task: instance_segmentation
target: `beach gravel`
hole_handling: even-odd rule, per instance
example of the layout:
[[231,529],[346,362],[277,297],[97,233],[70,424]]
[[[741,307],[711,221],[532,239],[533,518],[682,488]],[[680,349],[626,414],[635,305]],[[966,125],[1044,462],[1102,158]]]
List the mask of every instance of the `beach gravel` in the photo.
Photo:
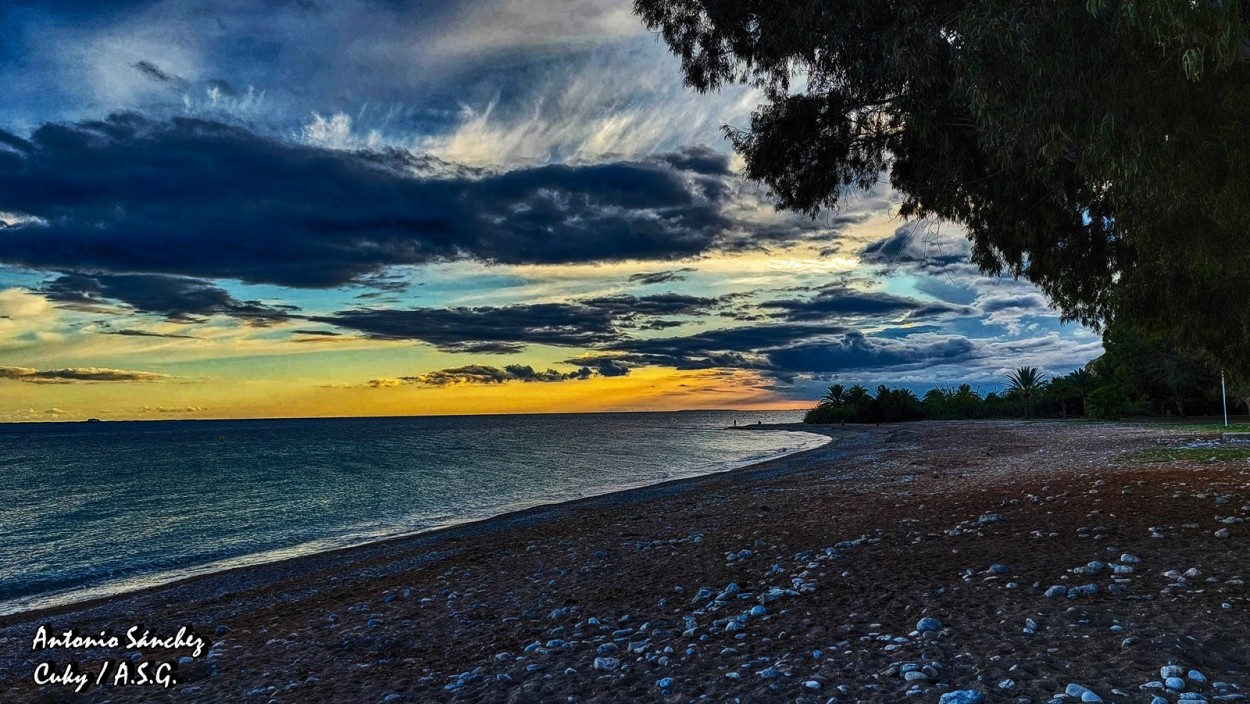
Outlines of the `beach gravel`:
[[[17,703],[246,702],[333,704],[341,702],[922,702],[926,704],[1076,701],[1243,701],[1250,684],[1250,630],[1245,531],[1222,528],[1250,518],[1250,466],[1243,460],[1141,462],[1141,451],[1191,440],[1186,431],[1145,424],[979,421],[817,429],[834,439],[821,448],[748,468],[527,511],[430,533],[211,575],[94,603],[0,618],[0,701]],[[206,653],[178,665],[176,687],[90,687],[81,695],[30,681],[39,661],[178,660],[188,651],[32,653],[30,640],[39,624],[90,632],[138,624],[159,632],[187,625],[212,642]]]

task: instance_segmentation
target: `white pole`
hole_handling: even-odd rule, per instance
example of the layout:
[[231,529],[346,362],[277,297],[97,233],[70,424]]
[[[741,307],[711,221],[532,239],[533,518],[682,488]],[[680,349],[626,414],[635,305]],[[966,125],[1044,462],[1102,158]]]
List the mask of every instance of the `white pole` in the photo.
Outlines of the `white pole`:
[[1221,388],[1223,401],[1224,423],[1225,428],[1229,426],[1227,404],[1227,400],[1224,373],[1222,369],[1221,374]]

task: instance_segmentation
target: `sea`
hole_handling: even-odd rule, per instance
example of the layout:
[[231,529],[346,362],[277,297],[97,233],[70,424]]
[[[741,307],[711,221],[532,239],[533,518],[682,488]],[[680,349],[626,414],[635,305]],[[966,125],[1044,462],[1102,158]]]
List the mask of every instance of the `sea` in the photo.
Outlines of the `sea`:
[[0,615],[159,585],[189,576],[421,532],[536,506],[745,466],[825,444],[826,436],[790,431],[740,432],[729,426],[798,421],[802,412],[691,411],[687,412],[414,417],[0,424]]

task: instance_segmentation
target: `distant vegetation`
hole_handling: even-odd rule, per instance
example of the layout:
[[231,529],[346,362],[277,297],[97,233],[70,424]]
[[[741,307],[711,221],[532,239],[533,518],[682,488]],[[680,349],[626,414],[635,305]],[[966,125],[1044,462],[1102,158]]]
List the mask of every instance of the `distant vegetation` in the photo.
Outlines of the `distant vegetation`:
[[[1005,391],[980,394],[968,385],[932,388],[921,399],[909,390],[878,385],[874,393],[862,385],[834,384],[804,418],[807,423],[875,423],[930,419],[957,419],[1030,417],[1057,418],[1084,417],[1107,420],[1130,416],[1158,416],[1217,415],[1222,413],[1219,370],[1201,357],[1183,351],[1179,346],[1148,337],[1136,331],[1113,327],[1104,334],[1105,355],[1065,375],[1051,378],[1035,367],[1024,366],[1007,374]],[[1228,379],[1229,413],[1250,412],[1250,382]]]

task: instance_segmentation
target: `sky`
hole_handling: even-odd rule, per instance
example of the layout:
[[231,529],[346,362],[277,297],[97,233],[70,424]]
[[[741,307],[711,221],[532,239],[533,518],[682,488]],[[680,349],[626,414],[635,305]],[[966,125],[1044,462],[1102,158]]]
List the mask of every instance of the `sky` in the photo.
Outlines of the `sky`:
[[1026,364],[1063,374],[1102,353],[1097,334],[1061,320],[1036,287],[1009,277],[986,277],[968,263],[968,242],[955,224],[901,219],[888,179],[815,218],[775,210],[764,187],[741,179],[742,163],[722,137],[722,126],[745,127],[761,96],[746,86],[703,96],[683,87],[678,62],[621,0],[444,0],[31,2],[6,0],[0,12],[0,374],[0,421],[605,411],[807,407],[830,383],[903,384],[918,391],[967,382],[984,391],[1000,387],[1007,371]]

